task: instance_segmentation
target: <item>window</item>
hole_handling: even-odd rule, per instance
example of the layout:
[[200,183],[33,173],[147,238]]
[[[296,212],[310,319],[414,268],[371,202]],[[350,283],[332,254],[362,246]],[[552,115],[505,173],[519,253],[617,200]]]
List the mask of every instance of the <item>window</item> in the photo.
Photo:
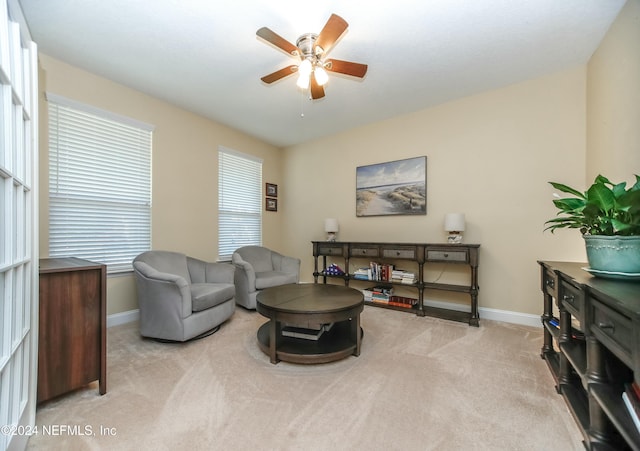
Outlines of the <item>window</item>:
[[134,257],[150,248],[151,240],[150,226],[151,188],[150,161],[151,157],[152,127],[47,93],[49,107],[49,257],[76,257],[107,264],[109,273],[129,271]]
[[220,260],[230,260],[233,253],[239,247],[250,245],[261,245],[262,241],[262,159],[220,147],[218,154],[219,159],[218,208],[218,228],[219,238],[218,255]]

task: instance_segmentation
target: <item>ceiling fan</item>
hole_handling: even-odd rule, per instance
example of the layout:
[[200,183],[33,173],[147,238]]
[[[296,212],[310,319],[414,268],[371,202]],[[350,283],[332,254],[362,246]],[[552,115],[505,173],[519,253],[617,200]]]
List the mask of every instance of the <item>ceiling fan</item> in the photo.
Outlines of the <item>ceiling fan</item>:
[[325,97],[324,86],[328,81],[328,72],[334,72],[360,78],[365,76],[368,66],[364,64],[334,59],[325,59],[329,52],[348,27],[348,23],[338,15],[332,14],[319,34],[307,33],[300,36],[294,45],[266,27],[262,27],[256,32],[257,36],[272,44],[287,54],[300,60],[297,64],[293,64],[260,78],[263,82],[270,84],[294,73],[298,72],[297,86],[303,89],[310,88],[312,100]]

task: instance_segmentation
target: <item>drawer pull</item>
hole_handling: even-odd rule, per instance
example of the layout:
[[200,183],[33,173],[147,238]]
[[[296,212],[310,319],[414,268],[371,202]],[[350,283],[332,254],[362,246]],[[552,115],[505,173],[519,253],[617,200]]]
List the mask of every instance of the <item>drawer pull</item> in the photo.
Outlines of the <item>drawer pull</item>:
[[615,329],[615,328],[614,324],[610,323],[603,323],[602,322],[598,323],[598,325],[599,328],[605,330],[609,330],[613,333]]
[[564,295],[563,297],[563,301],[570,302],[568,303],[573,303],[575,299],[573,295]]
[[555,284],[555,283],[554,279],[547,279],[546,281],[546,285],[551,288],[554,288]]
[[443,254],[445,258],[448,258],[449,256],[449,254],[447,253],[445,253]]

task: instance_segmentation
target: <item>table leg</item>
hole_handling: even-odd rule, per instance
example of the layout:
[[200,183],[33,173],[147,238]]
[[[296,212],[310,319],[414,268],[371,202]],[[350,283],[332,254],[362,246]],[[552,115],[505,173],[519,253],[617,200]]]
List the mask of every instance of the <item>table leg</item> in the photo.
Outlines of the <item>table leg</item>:
[[272,319],[270,322],[269,350],[270,352],[270,363],[274,364],[278,363],[276,347],[280,323]]
[[354,318],[352,318],[351,323],[351,330],[352,338],[355,339],[356,345],[355,349],[353,353],[354,356],[360,356],[361,340],[362,336],[360,322],[360,313]]

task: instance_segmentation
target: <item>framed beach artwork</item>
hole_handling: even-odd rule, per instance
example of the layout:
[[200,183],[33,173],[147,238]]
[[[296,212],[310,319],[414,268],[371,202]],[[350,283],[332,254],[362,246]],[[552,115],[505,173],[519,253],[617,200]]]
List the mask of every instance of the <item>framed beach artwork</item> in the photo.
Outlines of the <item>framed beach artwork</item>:
[[371,216],[398,215],[426,215],[426,156],[356,167],[356,216],[360,217]]

